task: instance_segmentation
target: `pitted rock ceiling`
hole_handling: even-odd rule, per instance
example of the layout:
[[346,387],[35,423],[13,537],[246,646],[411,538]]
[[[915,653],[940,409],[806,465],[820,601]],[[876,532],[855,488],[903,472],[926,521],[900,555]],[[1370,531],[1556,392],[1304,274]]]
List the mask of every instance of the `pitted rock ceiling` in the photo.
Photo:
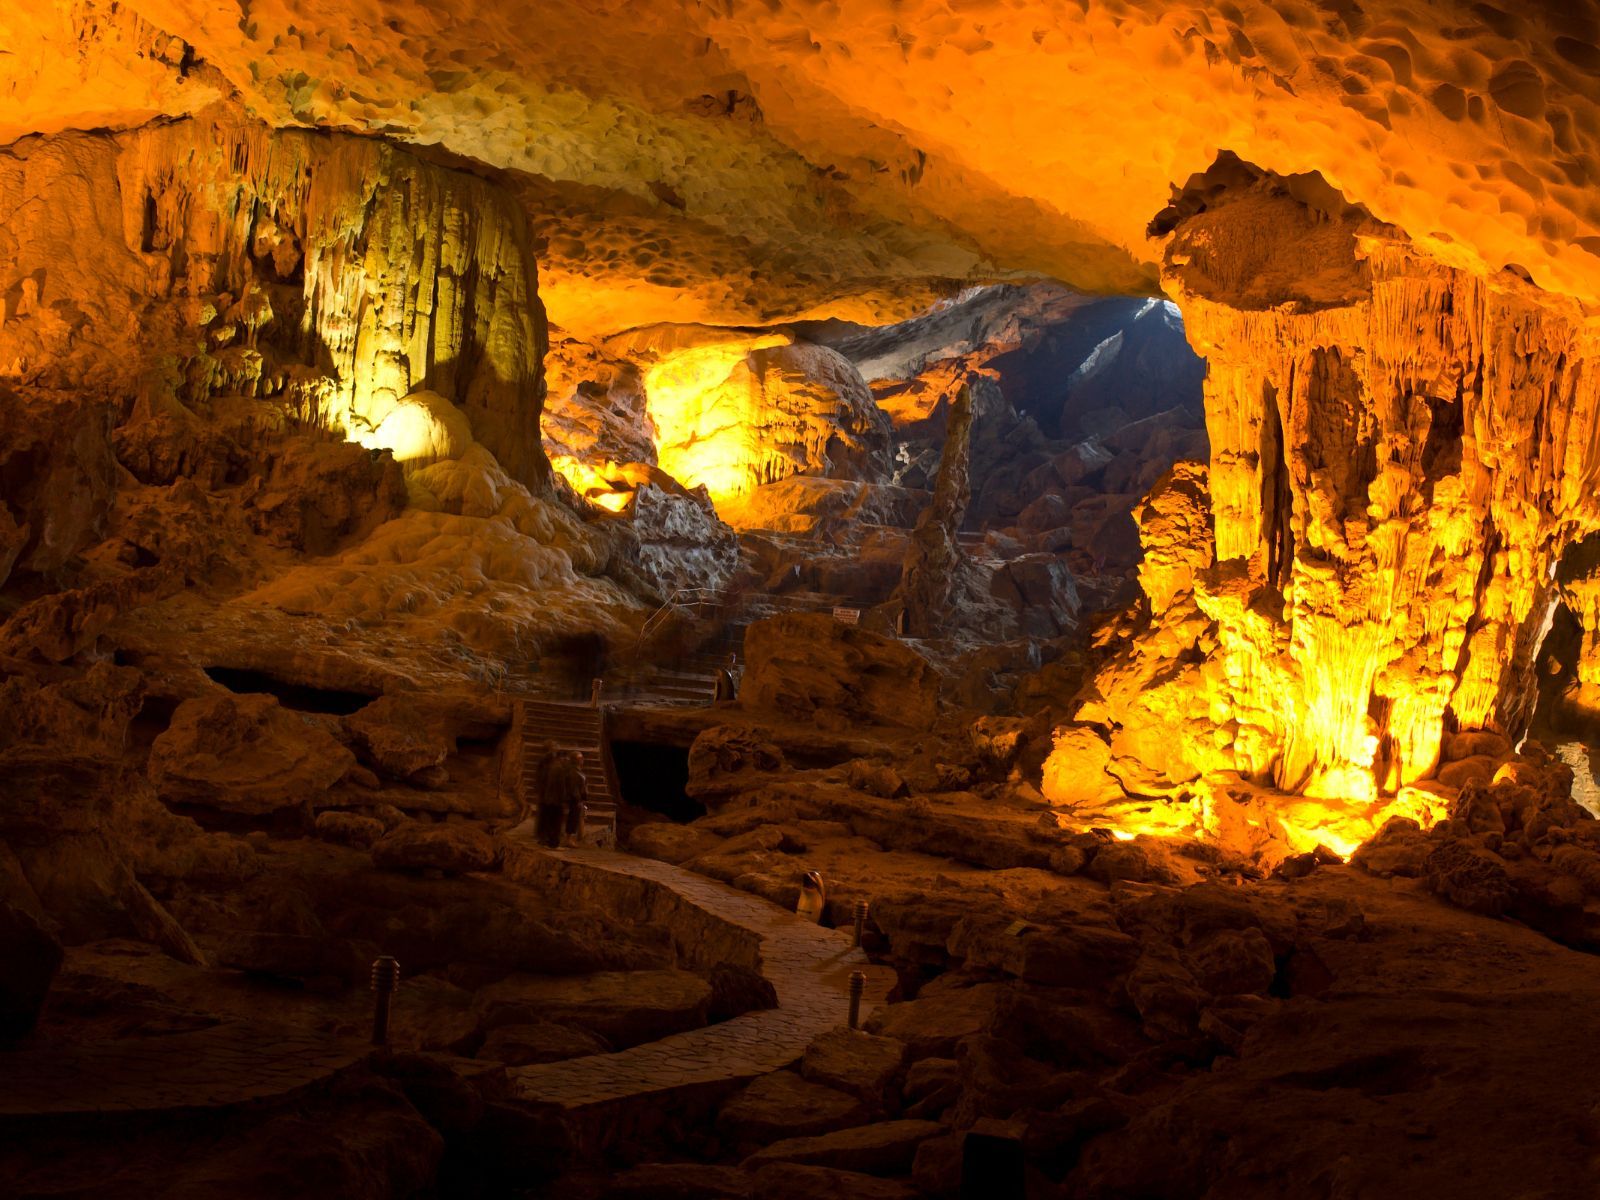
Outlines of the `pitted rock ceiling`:
[[122,3],[6,5],[0,33],[0,141],[71,127],[130,126],[235,96],[266,121],[379,133],[514,172],[541,237],[541,292],[555,324],[593,336],[658,321],[744,324],[829,315],[875,321],[913,309],[947,281],[1048,274],[1085,290],[1144,292],[1158,285],[1147,224],[1183,182],[1227,151],[1280,175],[1312,171],[1447,264],[1483,273],[1516,266],[1544,289],[1600,302],[1600,30],[1590,7],[1551,2],[1496,6],[1454,0],[1200,5],[1162,0],[908,0],[895,4],[791,0],[567,0],[528,6],[485,0],[320,3],[309,0],[144,0]]

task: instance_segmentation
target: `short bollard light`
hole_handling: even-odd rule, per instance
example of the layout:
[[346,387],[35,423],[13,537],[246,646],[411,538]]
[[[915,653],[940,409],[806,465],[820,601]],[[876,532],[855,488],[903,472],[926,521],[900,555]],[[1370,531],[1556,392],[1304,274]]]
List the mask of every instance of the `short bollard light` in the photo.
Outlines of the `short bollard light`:
[[858,899],[855,904],[854,921],[854,946],[861,947],[868,911],[868,902],[864,899]]
[[859,1028],[860,1020],[860,1008],[866,982],[866,977],[863,971],[858,970],[851,973],[849,980],[849,999],[848,1024],[851,1029]]
[[388,1042],[388,1030],[391,1000],[399,985],[399,965],[395,958],[385,955],[375,959],[372,968],[372,990],[376,994],[371,1042],[375,1046],[386,1046]]

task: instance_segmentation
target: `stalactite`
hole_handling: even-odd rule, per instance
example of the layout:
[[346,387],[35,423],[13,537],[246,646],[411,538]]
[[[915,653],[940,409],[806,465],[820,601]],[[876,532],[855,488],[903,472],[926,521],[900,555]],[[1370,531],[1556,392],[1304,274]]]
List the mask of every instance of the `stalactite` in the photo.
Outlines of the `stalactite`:
[[[1137,646],[1115,657],[1100,674],[1083,712],[1111,741],[1114,771],[1130,790],[1179,791],[1201,777],[1232,770],[1281,789],[1367,805],[1434,774],[1446,732],[1484,728],[1519,734],[1530,713],[1533,657],[1548,616],[1554,567],[1565,547],[1600,526],[1595,467],[1600,448],[1600,324],[1576,305],[1548,295],[1506,272],[1488,279],[1439,265],[1359,213],[1328,219],[1266,183],[1179,223],[1166,249],[1165,286],[1182,307],[1191,340],[1208,361],[1207,414],[1212,450],[1208,480],[1216,562],[1190,554],[1183,570],[1193,589],[1172,582],[1158,550],[1171,541],[1162,512],[1146,505],[1144,539],[1158,559],[1145,586],[1153,605]],[[1256,250],[1256,268],[1234,251],[1246,242]],[[1165,746],[1146,728],[1155,724],[1169,732]]]
[[[356,438],[376,428],[408,394],[426,389],[464,408],[477,436],[515,477],[538,487],[548,475],[537,437],[545,327],[524,215],[507,193],[481,178],[437,167],[377,139],[269,128],[218,116],[191,119],[115,135],[70,135],[34,141],[0,167],[0,222],[12,235],[17,273],[43,279],[38,316],[7,321],[0,329],[0,372],[132,394],[146,391],[151,365],[165,354],[180,365],[182,401],[201,407],[217,392],[286,399],[309,394],[324,421]],[[82,319],[63,336],[51,327],[67,313]]]

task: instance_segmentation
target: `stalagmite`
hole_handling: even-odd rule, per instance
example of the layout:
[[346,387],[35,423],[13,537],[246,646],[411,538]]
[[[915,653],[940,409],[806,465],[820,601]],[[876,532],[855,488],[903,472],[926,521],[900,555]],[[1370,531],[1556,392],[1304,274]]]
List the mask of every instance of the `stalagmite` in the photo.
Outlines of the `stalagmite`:
[[918,637],[939,637],[949,613],[951,595],[960,585],[964,556],[956,540],[970,500],[969,457],[973,409],[971,388],[963,383],[950,406],[946,438],[931,503],[919,517],[906,554],[901,580],[889,604],[904,611],[907,631]]

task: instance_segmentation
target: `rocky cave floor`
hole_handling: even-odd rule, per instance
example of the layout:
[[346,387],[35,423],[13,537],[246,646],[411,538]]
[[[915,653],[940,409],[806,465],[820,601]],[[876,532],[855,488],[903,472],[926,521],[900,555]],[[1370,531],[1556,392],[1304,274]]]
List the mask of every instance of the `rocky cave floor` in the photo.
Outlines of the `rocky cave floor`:
[[[642,904],[616,875],[554,876],[499,792],[483,703],[389,699],[355,716],[300,719],[264,695],[213,698],[197,721],[151,739],[128,707],[129,747],[119,762],[11,757],[19,778],[53,797],[162,769],[190,779],[248,752],[258,789],[255,814],[162,804],[137,785],[85,805],[42,804],[53,837],[32,844],[14,828],[5,877],[11,904],[30,891],[64,924],[68,943],[36,1029],[0,1055],[7,1076],[0,1172],[16,1196],[168,1196],[933,1197],[959,1194],[963,1135],[988,1132],[1021,1145],[1029,1195],[1087,1197],[1572,1196],[1592,1187],[1600,1117],[1563,1084],[1600,1070],[1600,969],[1584,890],[1590,829],[1557,799],[1570,776],[1530,743],[1498,784],[1468,786],[1453,818],[1428,835],[1397,822],[1345,864],[1316,854],[1288,858],[1273,875],[1201,842],[1078,830],[1024,782],[1050,748],[1048,721],[949,714],[929,734],[864,723],[843,734],[751,705],[618,713],[618,736],[676,746],[689,757],[688,799],[707,814],[682,824],[633,805],[621,815],[626,850],[793,909],[801,873],[819,870],[830,887],[825,923],[848,930],[859,899],[870,904],[864,946],[894,990],[858,1032],[844,1028],[845,988],[804,998],[837,1015],[784,1069],[639,1083],[639,1094],[578,1107],[539,1098],[539,1066],[608,1054],[772,1008],[774,971],[673,905]],[[388,1053],[369,1052],[369,965],[380,951],[403,963]],[[309,790],[346,743],[362,762],[307,806],[283,808],[285,793]],[[68,679],[33,694],[35,713],[86,685]],[[43,952],[14,955],[13,992],[25,990]],[[801,616],[821,640],[870,637]],[[104,664],[87,685],[103,697],[124,669]]]

